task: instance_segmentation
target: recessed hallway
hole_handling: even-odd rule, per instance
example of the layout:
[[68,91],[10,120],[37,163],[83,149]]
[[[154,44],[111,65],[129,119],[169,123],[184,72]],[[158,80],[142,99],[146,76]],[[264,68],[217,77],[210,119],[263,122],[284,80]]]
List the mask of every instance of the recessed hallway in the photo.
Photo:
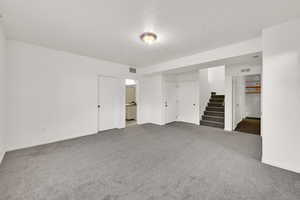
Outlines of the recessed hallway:
[[296,200],[300,199],[300,175],[295,173],[266,165],[260,162],[261,152],[261,140],[260,136],[248,134],[234,134],[219,129],[176,122],[165,126],[149,124],[138,126],[132,126],[124,129],[105,131],[98,134],[7,153],[0,168],[0,200],[31,199],[59,200],[61,199],[134,200],[201,199],[227,199],[234,200],[249,199]]

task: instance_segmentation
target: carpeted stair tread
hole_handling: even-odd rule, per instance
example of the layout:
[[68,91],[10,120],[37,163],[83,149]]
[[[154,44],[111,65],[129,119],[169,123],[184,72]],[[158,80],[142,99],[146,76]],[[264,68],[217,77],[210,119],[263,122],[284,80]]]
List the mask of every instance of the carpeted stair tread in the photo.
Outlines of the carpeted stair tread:
[[206,107],[206,111],[211,111],[224,112],[224,107]]
[[211,123],[220,124],[225,125],[223,124],[225,123],[212,121],[208,120],[200,120],[203,122],[207,122]]
[[204,115],[202,116],[202,120],[209,121],[219,122],[224,123],[224,117],[218,116]]
[[207,115],[203,115],[203,117],[211,117],[224,119],[224,117],[222,116],[217,116]]
[[224,112],[210,111],[204,111],[204,115],[215,116],[219,116],[222,117],[220,116],[224,117]]
[[213,127],[220,128],[224,128],[224,123],[212,121],[205,120],[201,120],[200,123],[200,125],[203,125]]
[[218,103],[220,102],[215,103],[217,102],[210,102],[209,101],[208,106],[215,107],[224,107],[223,104],[223,102]]

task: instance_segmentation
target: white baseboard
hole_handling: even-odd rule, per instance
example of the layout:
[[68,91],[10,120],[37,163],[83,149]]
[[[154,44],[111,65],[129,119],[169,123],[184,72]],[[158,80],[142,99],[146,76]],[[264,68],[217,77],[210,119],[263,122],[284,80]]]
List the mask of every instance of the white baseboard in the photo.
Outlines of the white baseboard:
[[5,152],[0,152],[0,164],[1,164],[5,154]]
[[298,166],[294,166],[290,164],[284,163],[273,161],[272,161],[262,158],[262,163],[276,167],[284,169],[290,171],[298,173],[300,173],[300,166],[296,167]]
[[99,132],[95,132],[91,131],[91,132],[80,134],[69,135],[67,136],[54,139],[48,140],[35,141],[34,143],[26,144],[21,144],[23,145],[18,144],[11,146],[8,145],[7,150],[7,152],[17,150],[24,149],[32,147],[44,145],[53,143],[65,141],[87,136],[96,134]]

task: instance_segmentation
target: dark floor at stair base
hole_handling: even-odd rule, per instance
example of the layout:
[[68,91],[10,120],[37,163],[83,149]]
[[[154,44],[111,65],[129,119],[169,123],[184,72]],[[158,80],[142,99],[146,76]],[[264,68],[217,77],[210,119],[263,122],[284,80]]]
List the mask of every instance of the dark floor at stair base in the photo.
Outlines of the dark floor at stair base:
[[236,128],[235,131],[243,132],[248,133],[260,135],[260,119],[246,118],[244,119],[240,122],[239,123]]

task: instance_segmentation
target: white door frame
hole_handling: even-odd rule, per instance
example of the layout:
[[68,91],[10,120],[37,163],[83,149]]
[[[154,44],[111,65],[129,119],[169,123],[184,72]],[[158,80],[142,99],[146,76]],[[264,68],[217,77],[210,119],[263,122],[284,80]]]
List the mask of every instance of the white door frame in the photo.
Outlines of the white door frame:
[[123,100],[124,104],[124,117],[122,117],[122,118],[124,122],[124,127],[126,127],[126,122],[125,124],[126,120],[126,79],[136,80],[134,81],[136,82],[135,89],[135,98],[137,106],[136,111],[136,123],[139,124],[139,116],[140,116],[139,112],[140,112],[139,110],[140,106],[139,101],[140,103],[139,92],[140,94],[139,89],[139,81],[137,79],[133,78],[125,78],[123,79],[124,85],[124,102]]

